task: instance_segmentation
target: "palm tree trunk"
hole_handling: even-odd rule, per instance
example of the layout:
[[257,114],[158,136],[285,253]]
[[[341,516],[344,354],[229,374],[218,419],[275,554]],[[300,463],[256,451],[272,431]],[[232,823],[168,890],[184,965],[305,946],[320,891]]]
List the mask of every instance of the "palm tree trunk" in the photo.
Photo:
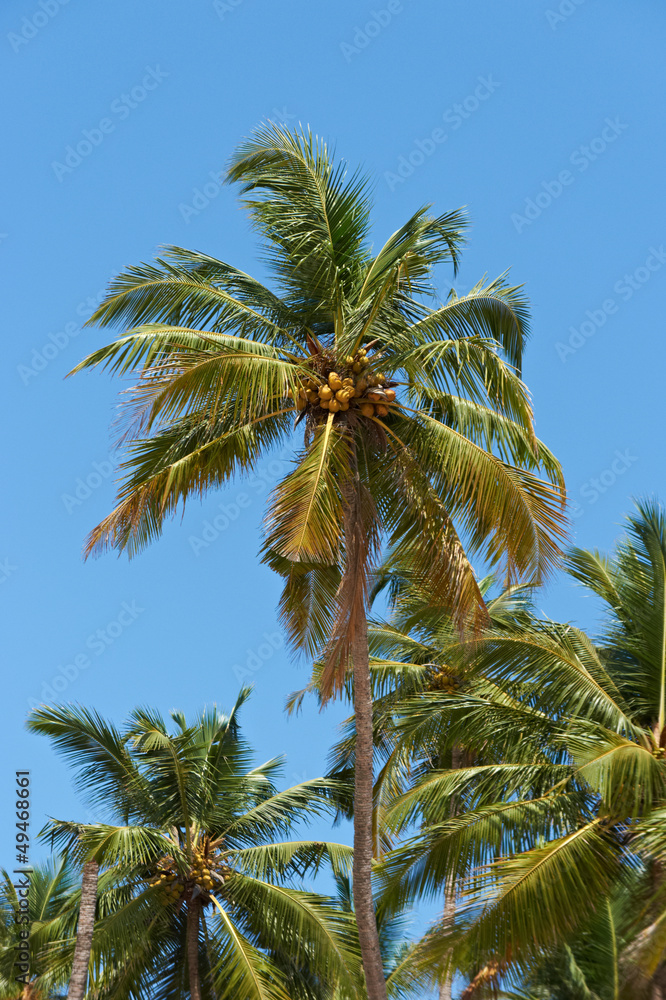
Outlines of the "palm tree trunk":
[[358,624],[352,643],[354,678],[354,703],[356,740],[355,763],[353,887],[354,904],[367,991],[369,1000],[386,1000],[386,989],[372,893],[371,877],[373,854],[373,739],[372,711],[373,707],[370,678],[367,627],[364,608],[363,622]]
[[[445,899],[443,911],[443,922],[447,928],[452,926],[455,919],[456,906],[455,893],[455,887],[453,886],[445,890]],[[441,981],[439,987],[439,1000],[452,1000],[453,971],[451,969]],[[454,746],[452,750],[451,769],[456,770],[462,766],[463,758],[463,752],[460,747]],[[456,805],[454,800],[451,807],[451,815],[456,815]]]
[[[447,890],[445,896],[445,901],[443,911],[443,922],[448,928],[453,923],[455,916],[455,893],[451,890]],[[439,1000],[452,1000],[452,994],[453,974],[450,970],[439,983]]]
[[386,988],[372,892],[373,830],[373,788],[374,780],[373,757],[373,703],[371,686],[366,608],[367,590],[367,548],[360,503],[358,473],[355,469],[355,481],[347,490],[344,520],[346,561],[343,585],[347,592],[341,595],[341,603],[348,607],[349,648],[353,665],[353,679],[356,745],[355,752],[353,898],[368,1000],[386,1000]]
[[201,1000],[201,988],[199,974],[199,911],[197,903],[190,900],[187,909],[187,955],[190,996],[190,1000]]
[[86,991],[92,945],[97,899],[99,866],[96,861],[90,860],[84,864],[82,877],[81,896],[77,934],[68,994],[68,1000],[83,1000]]

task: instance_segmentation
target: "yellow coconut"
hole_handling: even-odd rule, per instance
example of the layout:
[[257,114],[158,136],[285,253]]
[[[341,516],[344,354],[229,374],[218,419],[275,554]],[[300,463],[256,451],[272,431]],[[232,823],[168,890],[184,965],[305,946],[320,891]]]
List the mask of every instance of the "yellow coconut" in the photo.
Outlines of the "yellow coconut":
[[360,407],[360,410],[363,416],[368,417],[374,416],[374,407],[372,403],[368,402],[363,402]]
[[342,388],[342,381],[339,375],[335,372],[331,372],[328,377],[328,381],[329,385],[334,392]]
[[391,389],[387,389],[385,392],[385,397],[389,402],[393,402],[396,398],[396,394],[395,390]]
[[349,409],[350,405],[348,400],[344,400],[346,401],[340,403],[340,412],[345,412]]
[[327,410],[330,408],[330,404],[331,400],[329,399],[321,399],[319,405],[320,407]]
[[328,386],[323,386],[318,390],[318,394],[320,398],[326,400],[330,400],[333,394],[333,390]]
[[328,408],[330,412],[338,412],[340,409],[340,402],[336,399],[332,399],[329,404]]
[[378,416],[384,417],[388,415],[389,411],[388,407],[385,404],[381,403],[376,406],[376,412]]
[[352,371],[355,373],[359,373],[362,371],[362,367],[363,367],[360,362],[355,362],[352,366]]

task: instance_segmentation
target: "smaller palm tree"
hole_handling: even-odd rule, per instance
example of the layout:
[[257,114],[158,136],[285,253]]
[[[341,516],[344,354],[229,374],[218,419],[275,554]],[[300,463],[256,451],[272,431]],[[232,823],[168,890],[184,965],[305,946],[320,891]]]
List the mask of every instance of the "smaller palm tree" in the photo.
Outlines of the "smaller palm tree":
[[359,971],[353,921],[322,896],[297,887],[304,875],[329,862],[336,872],[345,873],[351,863],[351,850],[343,845],[279,839],[300,821],[327,811],[341,791],[339,783],[319,778],[282,791],[275,789],[281,761],[275,759],[253,769],[249,747],[240,736],[237,712],[250,691],[243,690],[230,715],[205,710],[189,725],[182,713],[172,712],[172,730],[158,713],[144,708],[133,712],[122,732],[90,710],[77,707],[43,707],[31,713],[29,729],[47,735],[75,769],[78,784],[94,805],[106,813],[104,822],[84,825],[53,820],[43,832],[82,862],[94,860],[101,865],[101,886],[116,885],[100,895],[91,966],[91,989],[117,1000],[159,996],[197,1000],[287,1000],[290,976],[303,985],[313,978],[328,990],[355,981]]
[[[61,858],[36,866],[30,875],[27,897],[20,897],[22,879],[3,869],[0,873],[0,1000],[54,1000],[67,995],[67,984],[72,957],[79,902],[76,871],[68,860]],[[27,910],[21,907],[22,898],[28,901]],[[20,936],[27,931],[27,938]]]
[[451,884],[463,885],[462,910],[453,929],[442,922],[424,941],[418,959],[434,961],[452,947],[458,965],[470,972],[470,998],[495,985],[511,969],[526,969],[585,931],[632,870],[649,874],[648,904],[634,898],[634,914],[643,920],[622,963],[621,997],[648,983],[656,989],[666,970],[666,914],[663,871],[666,858],[666,733],[663,722],[666,693],[666,516],[658,504],[643,502],[628,520],[626,533],[612,556],[575,549],[566,560],[571,574],[604,600],[607,618],[595,643],[579,629],[523,613],[487,630],[482,637],[465,643],[455,639],[440,648],[439,657],[464,679],[459,690],[427,690],[393,705],[395,740],[403,755],[428,747],[465,746],[469,765],[456,769],[427,762],[408,790],[396,796],[383,813],[390,831],[411,834],[387,859],[384,905],[402,907],[413,896],[435,895]]

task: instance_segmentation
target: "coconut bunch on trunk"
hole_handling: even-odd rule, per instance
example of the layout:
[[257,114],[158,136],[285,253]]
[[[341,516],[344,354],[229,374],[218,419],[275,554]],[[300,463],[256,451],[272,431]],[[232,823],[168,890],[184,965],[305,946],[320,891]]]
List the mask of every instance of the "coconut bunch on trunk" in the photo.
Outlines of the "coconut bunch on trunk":
[[[342,414],[352,410],[367,418],[388,417],[390,405],[396,401],[395,387],[398,383],[391,381],[385,373],[375,372],[371,368],[382,358],[380,353],[369,356],[366,348],[362,348],[355,354],[338,359],[329,352],[322,351],[312,357],[313,373],[302,380],[295,399],[296,407],[301,411],[307,411],[319,422],[329,413]],[[294,396],[290,389],[289,396]]]
[[193,894],[200,896],[204,905],[210,901],[209,896],[213,889],[222,885],[231,869],[221,861],[221,856],[216,849],[217,845],[206,836],[193,850],[191,866],[185,875],[180,871],[172,857],[164,856],[158,862],[155,870],[146,880],[149,885],[158,889],[165,906],[178,904]]

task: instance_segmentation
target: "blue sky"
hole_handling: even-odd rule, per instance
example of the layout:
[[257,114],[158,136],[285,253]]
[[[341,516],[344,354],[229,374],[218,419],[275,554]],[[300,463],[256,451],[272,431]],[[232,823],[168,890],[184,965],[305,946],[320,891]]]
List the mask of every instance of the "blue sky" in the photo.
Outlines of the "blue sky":
[[[100,373],[62,380],[69,369],[108,335],[81,327],[111,277],[126,265],[152,258],[159,244],[172,243],[210,252],[262,276],[256,246],[233,190],[215,180],[235,145],[265,118],[308,124],[376,178],[375,238],[382,243],[418,206],[432,201],[440,212],[467,204],[473,224],[457,288],[511,267],[514,280],[525,284],[533,305],[533,332],[524,372],[534,396],[538,433],[561,457],[575,508],[574,537],[579,545],[609,547],[633,495],[666,493],[663,459],[662,299],[666,285],[666,222],[663,198],[665,9],[653,0],[394,0],[321,2],[253,0],[141,0],[5,0],[0,13],[5,152],[4,206],[0,220],[6,358],[2,373],[6,418],[0,581],[5,669],[1,784],[10,816],[14,769],[33,769],[34,831],[47,815],[83,817],[63,764],[53,758],[47,743],[22,728],[30,699],[57,697],[90,705],[118,720],[137,703],[192,712],[205,703],[232,704],[242,678],[254,680],[256,693],[244,711],[246,731],[261,758],[287,753],[285,781],[318,775],[344,710],[340,706],[288,720],[281,709],[287,694],[307,681],[307,665],[290,663],[275,621],[279,584],[256,559],[264,499],[285,464],[280,456],[265,462],[253,484],[237,483],[191,507],[153,547],[130,563],[111,555],[84,565],[80,553],[85,533],[112,507],[114,457],[109,429],[119,388]],[[539,600],[549,615],[593,626],[595,605],[559,579]],[[0,840],[2,865],[13,862],[11,826],[5,823]],[[441,273],[443,295],[452,276]]]

